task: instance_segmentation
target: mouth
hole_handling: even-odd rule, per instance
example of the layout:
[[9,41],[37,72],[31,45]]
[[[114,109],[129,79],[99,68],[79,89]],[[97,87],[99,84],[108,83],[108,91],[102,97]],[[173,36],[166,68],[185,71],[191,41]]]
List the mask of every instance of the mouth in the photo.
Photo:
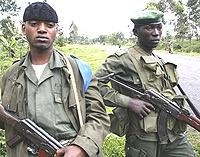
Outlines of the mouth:
[[41,36],[37,36],[36,39],[38,41],[44,42],[48,41],[48,37]]
[[159,40],[152,40],[152,43],[157,44],[161,41]]

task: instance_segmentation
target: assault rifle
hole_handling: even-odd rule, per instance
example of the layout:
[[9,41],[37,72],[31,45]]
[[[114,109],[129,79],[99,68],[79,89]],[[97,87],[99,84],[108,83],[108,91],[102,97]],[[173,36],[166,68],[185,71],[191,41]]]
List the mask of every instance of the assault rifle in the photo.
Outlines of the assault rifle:
[[114,73],[112,73],[108,75],[103,77],[97,78],[99,80],[105,80],[109,79],[109,80],[122,86],[132,91],[138,95],[143,100],[150,103],[160,110],[160,112],[157,120],[157,124],[158,136],[160,142],[168,140],[167,129],[167,125],[168,115],[170,115],[176,118],[185,122],[189,125],[194,128],[198,131],[200,131],[200,119],[199,119],[195,116],[190,114],[190,112],[184,108],[180,107],[175,103],[168,99],[164,96],[156,91],[152,89],[145,90],[144,92],[141,92],[130,86],[116,79],[112,78],[113,75],[114,77]]
[[56,150],[63,148],[63,146],[55,139],[51,136],[44,130],[38,126],[32,121],[29,119],[21,119],[18,117],[12,115],[6,111],[5,111],[3,106],[1,104],[0,107],[0,121],[1,121],[12,127],[17,131],[17,135],[15,135],[10,139],[7,141],[7,145],[12,148],[13,147],[23,140],[26,140],[29,146],[35,150],[39,150],[38,157],[45,157],[54,156],[56,152]]

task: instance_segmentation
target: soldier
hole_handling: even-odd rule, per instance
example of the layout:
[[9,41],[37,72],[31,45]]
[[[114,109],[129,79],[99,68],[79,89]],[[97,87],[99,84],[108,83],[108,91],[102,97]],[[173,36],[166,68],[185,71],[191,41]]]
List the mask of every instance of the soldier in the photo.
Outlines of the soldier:
[[169,41],[169,53],[172,54],[173,54],[173,42],[171,41]]
[[[152,104],[143,101],[133,92],[128,89],[123,87],[111,81],[111,87],[106,84],[110,81],[108,80],[100,79],[98,84],[106,106],[117,107],[114,111],[117,116],[121,120],[116,122],[116,118],[111,119],[111,130],[121,136],[126,135],[126,144],[125,149],[127,157],[187,157],[194,157],[195,155],[192,148],[184,134],[186,128],[186,124],[170,116],[166,127],[167,131],[166,139],[162,140],[158,139],[157,120],[159,113]],[[137,41],[135,45],[124,50],[118,51],[108,57],[95,73],[96,76],[100,78],[114,72],[114,78],[126,84],[135,88],[140,91],[143,91],[147,89],[153,89],[164,95],[169,99],[175,101],[179,106],[183,106],[184,98],[177,95],[173,87],[178,83],[178,77],[175,65],[170,63],[166,64],[163,60],[153,53],[153,49],[158,46],[162,32],[162,24],[163,12],[152,10],[146,10],[141,12],[135,17],[130,19],[134,24],[133,34],[137,37]],[[121,127],[117,128],[117,127],[119,122]]]
[[[2,103],[6,110],[22,118],[28,118],[32,120],[52,136],[63,144],[64,148],[57,150],[56,154],[73,157],[89,157],[103,156],[101,148],[103,140],[108,132],[110,123],[109,121],[109,117],[106,112],[101,95],[98,88],[96,78],[92,75],[91,68],[84,63],[80,64],[80,60],[63,55],[63,53],[56,50],[53,45],[58,31],[58,17],[56,12],[49,4],[41,2],[36,2],[28,6],[25,10],[23,18],[22,31],[28,41],[30,50],[21,60],[14,63],[5,73],[3,77],[1,91]],[[22,141],[13,148],[7,147],[7,157],[30,157],[38,156],[38,150],[36,150],[27,144],[26,141]],[[7,125],[0,124],[5,130],[6,141],[16,133],[12,128]],[[80,66],[85,69],[85,71],[81,70]],[[75,81],[76,86],[71,85]],[[77,111],[79,105],[80,109],[80,112]]]

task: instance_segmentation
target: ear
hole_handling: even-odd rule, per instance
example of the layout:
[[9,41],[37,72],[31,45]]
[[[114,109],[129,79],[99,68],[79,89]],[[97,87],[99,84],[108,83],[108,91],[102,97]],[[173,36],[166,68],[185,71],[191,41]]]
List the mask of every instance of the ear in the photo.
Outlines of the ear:
[[25,36],[26,34],[26,33],[25,29],[26,31],[25,24],[26,23],[22,24],[22,32]]
[[138,29],[134,28],[133,30],[133,34],[136,36],[138,36]]
[[56,28],[56,33],[58,33],[58,25]]

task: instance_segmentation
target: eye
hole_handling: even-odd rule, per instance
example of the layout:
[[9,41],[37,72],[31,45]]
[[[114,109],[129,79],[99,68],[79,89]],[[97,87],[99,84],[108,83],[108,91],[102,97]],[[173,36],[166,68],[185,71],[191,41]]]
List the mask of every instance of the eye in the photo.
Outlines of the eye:
[[162,30],[162,26],[161,25],[156,28],[160,31]]
[[53,28],[55,25],[55,23],[49,22],[51,23],[46,23],[46,26],[49,28]]
[[37,22],[33,21],[31,21],[30,24],[32,27],[35,27],[39,24]]
[[149,25],[146,25],[145,29],[149,31],[153,30],[151,29],[153,28]]

